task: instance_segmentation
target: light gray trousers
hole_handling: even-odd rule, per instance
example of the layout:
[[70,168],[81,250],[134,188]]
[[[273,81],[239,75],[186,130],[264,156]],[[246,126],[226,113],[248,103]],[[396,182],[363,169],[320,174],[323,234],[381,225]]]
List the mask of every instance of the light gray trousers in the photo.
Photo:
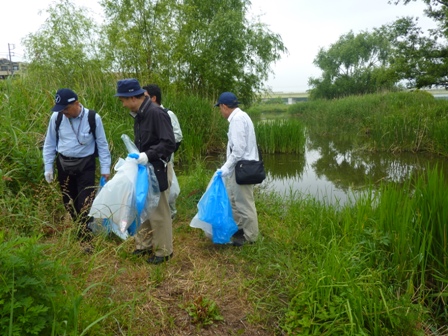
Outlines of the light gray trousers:
[[238,228],[243,230],[245,239],[250,242],[254,242],[257,240],[259,231],[258,226],[258,220],[254,197],[254,185],[240,185],[236,183],[234,170],[231,175],[224,179],[229,198],[231,202],[233,217],[238,226]]
[[170,207],[168,202],[172,178],[173,168],[172,163],[168,163],[168,189],[160,193],[160,198],[158,206],[150,215],[149,220],[142,223],[135,237],[136,249],[152,249],[155,255],[160,257],[169,256],[173,251],[173,246],[172,223]]

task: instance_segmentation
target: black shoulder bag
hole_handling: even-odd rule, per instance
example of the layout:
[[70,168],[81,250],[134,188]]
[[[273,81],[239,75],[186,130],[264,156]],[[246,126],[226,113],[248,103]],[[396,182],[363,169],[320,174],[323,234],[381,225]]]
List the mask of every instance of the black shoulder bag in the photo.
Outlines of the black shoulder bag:
[[242,160],[238,161],[235,167],[235,176],[237,184],[243,185],[248,184],[258,184],[262,182],[266,177],[260,149],[258,148],[259,157],[259,161],[255,160]]

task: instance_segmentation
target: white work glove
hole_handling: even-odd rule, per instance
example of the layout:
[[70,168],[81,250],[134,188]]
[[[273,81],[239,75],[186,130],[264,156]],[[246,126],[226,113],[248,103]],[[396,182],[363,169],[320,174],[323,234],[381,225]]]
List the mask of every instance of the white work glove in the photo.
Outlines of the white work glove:
[[53,175],[53,171],[48,171],[44,173],[45,179],[48,183],[54,182],[53,181],[54,177]]
[[217,172],[222,174],[220,175],[223,177],[225,177],[230,175],[230,171],[226,166],[222,166],[221,168],[217,170]]
[[145,165],[148,163],[148,158],[145,152],[141,152],[143,153],[140,153],[138,158],[137,161],[138,164]]

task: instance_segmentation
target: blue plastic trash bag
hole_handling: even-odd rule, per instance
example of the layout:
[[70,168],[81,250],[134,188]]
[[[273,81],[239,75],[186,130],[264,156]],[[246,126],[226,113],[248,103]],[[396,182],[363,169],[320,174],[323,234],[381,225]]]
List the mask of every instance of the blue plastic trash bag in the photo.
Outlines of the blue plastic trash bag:
[[[138,164],[138,168],[136,184],[135,192],[136,194],[136,200],[137,216],[133,223],[129,226],[128,231],[131,236],[135,235],[139,228],[141,224],[141,215],[146,203],[148,193],[149,185],[148,169],[146,165],[142,165]],[[136,158],[132,156],[137,154],[129,154],[127,157]]]
[[198,203],[198,214],[197,218],[201,221],[211,224],[212,230],[212,243],[223,244],[230,242],[231,237],[238,229],[238,228],[233,218],[232,213],[231,205],[222,177],[220,173],[215,173],[210,184]]

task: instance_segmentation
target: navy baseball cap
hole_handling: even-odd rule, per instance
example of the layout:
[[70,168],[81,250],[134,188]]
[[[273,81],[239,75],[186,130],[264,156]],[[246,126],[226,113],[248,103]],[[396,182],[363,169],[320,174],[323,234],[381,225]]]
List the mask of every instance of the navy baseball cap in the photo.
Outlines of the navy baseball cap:
[[233,93],[229,92],[225,92],[220,95],[218,100],[216,104],[214,106],[216,107],[220,105],[220,104],[224,104],[230,107],[234,107],[238,106],[239,103],[236,96]]
[[142,94],[146,92],[145,90],[141,88],[139,83],[136,79],[130,78],[132,79],[127,79],[119,80],[117,83],[117,93],[114,95],[117,97],[128,97],[137,96]]
[[78,97],[76,93],[70,89],[66,88],[63,88],[58,90],[55,96],[55,104],[52,109],[52,111],[57,112],[64,110],[67,106],[68,105],[78,100]]

